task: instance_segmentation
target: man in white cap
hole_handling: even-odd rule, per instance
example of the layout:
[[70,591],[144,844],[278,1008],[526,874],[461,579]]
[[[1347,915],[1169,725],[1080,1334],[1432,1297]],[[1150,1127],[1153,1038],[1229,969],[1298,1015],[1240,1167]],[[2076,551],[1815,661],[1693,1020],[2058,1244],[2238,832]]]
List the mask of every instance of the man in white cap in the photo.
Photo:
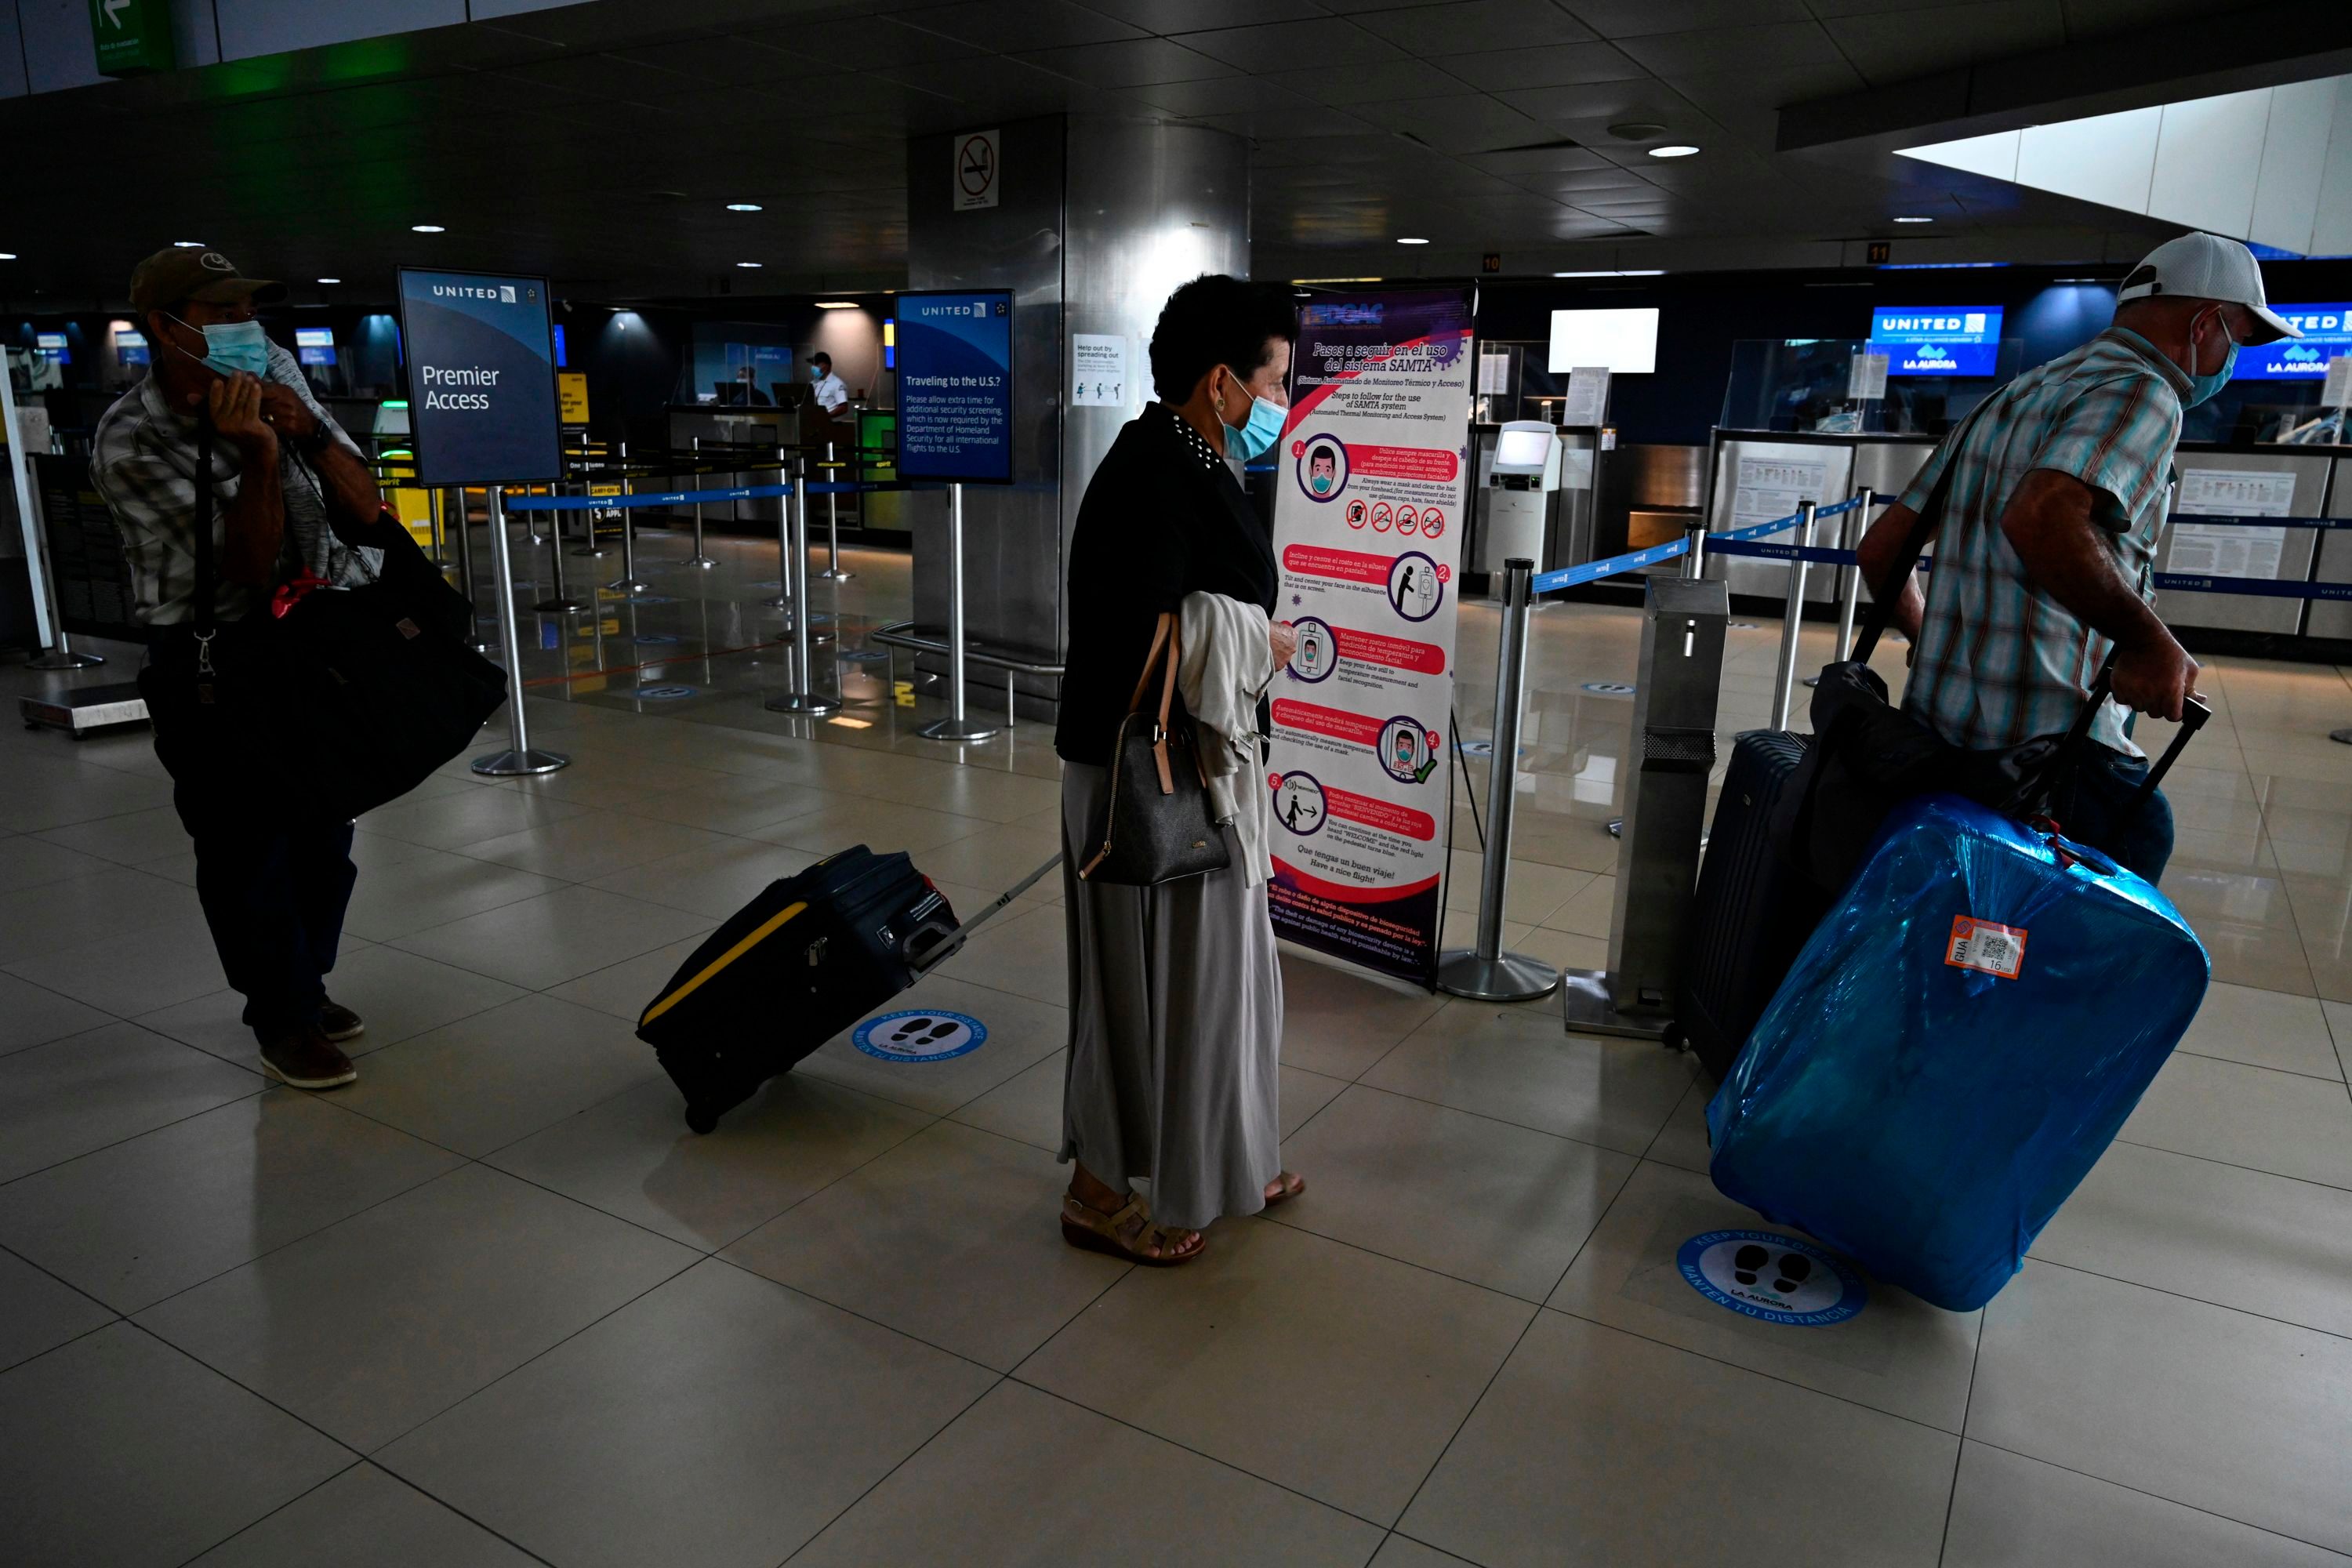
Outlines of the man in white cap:
[[2154,881],[2170,855],[2171,811],[2159,794],[2133,806],[2147,763],[2123,731],[2124,708],[2177,721],[2195,689],[2196,666],[2152,609],[2154,564],[2183,409],[2209,399],[2229,381],[2239,348],[2302,334],[2268,308],[2257,261],[2242,243],[2193,232],[2159,245],[2124,279],[2112,327],[2084,345],[2016,377],[1930,458],[1901,500],[1872,526],[1860,547],[1863,572],[1882,593],[1919,512],[1948,465],[1952,476],[1935,537],[1934,567],[1927,592],[1906,580],[1893,620],[1914,642],[1913,668],[1902,705],[1949,743],[1973,749],[2002,748],[2068,728],[2112,648],[2114,697],[2093,723],[2094,755],[2065,807],[2064,829]]

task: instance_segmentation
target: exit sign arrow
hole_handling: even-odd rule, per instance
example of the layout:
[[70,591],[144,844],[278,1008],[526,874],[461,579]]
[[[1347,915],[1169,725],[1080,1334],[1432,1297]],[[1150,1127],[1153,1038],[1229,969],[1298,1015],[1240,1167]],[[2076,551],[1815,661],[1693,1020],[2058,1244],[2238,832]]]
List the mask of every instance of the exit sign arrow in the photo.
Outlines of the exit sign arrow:
[[125,28],[121,15],[131,5],[131,0],[102,0],[102,9],[110,25],[119,30]]

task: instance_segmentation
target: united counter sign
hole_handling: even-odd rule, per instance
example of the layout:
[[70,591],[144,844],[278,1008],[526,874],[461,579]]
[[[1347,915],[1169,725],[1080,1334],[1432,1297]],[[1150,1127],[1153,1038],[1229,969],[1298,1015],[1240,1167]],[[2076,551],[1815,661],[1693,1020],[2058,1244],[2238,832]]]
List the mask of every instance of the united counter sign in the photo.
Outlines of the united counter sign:
[[89,0],[97,71],[105,76],[125,76],[172,69],[175,63],[169,0]]

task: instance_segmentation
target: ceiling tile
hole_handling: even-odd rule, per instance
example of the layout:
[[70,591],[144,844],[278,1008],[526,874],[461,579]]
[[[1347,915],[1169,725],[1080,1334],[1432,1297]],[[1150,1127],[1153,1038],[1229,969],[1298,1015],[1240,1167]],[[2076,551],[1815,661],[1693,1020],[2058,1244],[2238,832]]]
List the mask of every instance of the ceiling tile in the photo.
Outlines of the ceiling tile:
[[1842,17],[1823,23],[1835,42],[1872,85],[1888,84],[1973,62],[2059,47],[2066,41],[2059,0],[1993,0],[1924,12]]
[[1156,37],[1040,51],[1021,57],[1035,66],[1100,88],[1127,88],[1203,79],[1237,74],[1234,68],[1173,42]]
[[1055,47],[1081,46],[1143,37],[1144,30],[1064,0],[971,0],[968,3],[930,7],[904,18],[910,25],[994,53],[1008,54]]
[[1567,0],[1569,9],[1604,37],[1616,38],[1810,19],[1811,14],[1803,0]]
[[1287,110],[1309,106],[1307,100],[1265,79],[1238,75],[1204,80],[1151,85],[1129,89],[1136,100],[1168,112],[1189,117],[1239,113],[1269,109]]
[[1199,117],[1198,123],[1238,134],[1260,139],[1322,138],[1360,134],[1367,128],[1364,121],[1344,111],[1320,105],[1301,103],[1291,109],[1269,107],[1241,113]]
[[577,97],[627,100],[640,96],[664,93],[690,84],[677,73],[614,55],[583,53],[488,73],[506,80]]
[[1625,39],[1621,46],[1629,56],[1660,77],[1807,65],[1842,59],[1833,40],[1819,23],[1810,20],[1800,22],[1780,22]]
[[1610,43],[1594,42],[1450,56],[1445,61],[1447,70],[1470,85],[1487,90],[1574,85],[1641,79],[1649,73]]
[[1325,14],[1326,8],[1311,0],[1081,0],[1088,8],[1158,35],[1318,17]]
[[1548,0],[1452,0],[1448,3],[1369,13],[1356,19],[1358,25],[1416,56],[1430,57],[1501,49],[1526,48],[1592,40],[1594,33]]
[[1483,171],[1505,177],[1605,170],[1613,174],[1622,174],[1580,144],[1556,147],[1543,146],[1465,154],[1462,162]]
[[1295,68],[1325,69],[1406,58],[1402,50],[1348,21],[1334,17],[1321,18],[1182,34],[1179,41],[1211,57],[1259,74],[1270,74]]
[[983,52],[975,45],[880,17],[803,25],[759,31],[755,36],[762,42],[770,41],[792,52],[851,69],[871,69],[971,57]]
[[1465,84],[1434,63],[1402,59],[1360,65],[1343,71],[1307,69],[1274,73],[1266,77],[1307,98],[1342,108],[1362,103],[1455,94],[1465,91]]
[[1545,140],[1548,134],[1538,121],[1483,94],[1358,105],[1353,111],[1372,123],[1415,137],[1426,145],[1450,153],[1486,151]]
[[1582,121],[1611,121],[1639,119],[1674,124],[1678,112],[1688,112],[1678,95],[1654,79],[1586,85],[1505,90],[1493,95],[1499,100],[1526,114],[1553,125]]
[[795,81],[816,62],[791,54],[764,38],[708,37],[613,51],[611,58],[681,74],[702,82],[728,85],[749,81]]

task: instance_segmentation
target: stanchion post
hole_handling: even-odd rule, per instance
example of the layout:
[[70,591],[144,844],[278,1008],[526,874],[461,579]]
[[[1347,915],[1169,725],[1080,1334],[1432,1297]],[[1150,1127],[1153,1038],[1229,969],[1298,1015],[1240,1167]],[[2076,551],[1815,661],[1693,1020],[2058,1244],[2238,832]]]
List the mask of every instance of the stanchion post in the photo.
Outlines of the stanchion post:
[[[1839,609],[1838,632],[1834,658],[1847,658],[1853,644],[1861,585],[1859,563],[1843,565],[1839,570]],[[1841,533],[1842,548],[1856,552],[1874,518],[1877,492],[1867,487],[1858,492],[1859,505],[1842,521]]]
[[791,510],[806,483],[806,459],[788,456],[786,448],[780,444],[776,453],[782,475],[792,487],[793,495],[778,498],[779,512],[777,532],[779,551],[778,593],[772,597],[761,602],[765,607],[790,612],[795,626],[803,618],[796,600],[791,557]]
[[[25,520],[31,543],[41,552],[37,563],[43,585],[51,641],[47,648],[26,662],[26,668],[45,672],[69,671],[103,666],[107,661],[104,656],[74,649],[63,621],[61,595],[53,555],[49,550],[45,516],[37,511]],[[19,438],[15,428],[6,433],[11,443]],[[12,447],[11,462],[19,460]]]
[[1817,503],[1808,500],[1801,505],[1797,546],[1800,553],[1790,558],[1780,647],[1778,656],[1769,728],[1780,731],[1788,730],[1800,648],[1808,567],[1801,551],[1811,546],[1813,538]]
[[1705,555],[1705,543],[1707,536],[1705,517],[1692,518],[1685,525],[1686,548],[1681,575],[1691,580],[1704,577]]
[[1505,591],[1498,656],[1483,872],[1475,947],[1443,952],[1437,971],[1437,988],[1451,994],[1483,1001],[1513,1002],[1548,995],[1559,984],[1560,971],[1538,959],[1502,951],[1502,930],[1507,899],[1534,562],[1514,557],[1504,563]]
[[456,535],[461,586],[468,605],[469,614],[467,640],[476,652],[488,652],[488,645],[480,637],[478,596],[471,540],[470,518],[464,488],[458,487],[452,491],[456,504]]
[[997,725],[967,716],[965,696],[966,658],[967,651],[963,582],[963,496],[961,483],[948,485],[949,511],[947,545],[949,599],[948,650],[949,716],[922,726],[917,732],[921,738],[955,742],[983,740],[1002,732]]
[[622,471],[620,507],[623,571],[621,576],[606,585],[608,589],[635,595],[646,591],[648,585],[638,575],[634,560],[634,509],[625,504],[633,493],[630,477],[627,471],[627,449],[625,440],[618,443]]
[[[703,570],[714,569],[719,563],[708,555],[705,547],[705,527],[703,503],[698,499],[693,509],[693,555],[686,564]],[[698,477],[696,480],[698,494],[702,487],[700,477],[700,439],[698,436],[691,438],[691,446],[694,456],[694,465]]]
[[806,611],[807,591],[806,506],[806,463],[803,460],[800,476],[793,482],[789,517],[797,527],[789,527],[782,541],[783,579],[798,605],[793,615],[794,689],[767,700],[763,707],[772,711],[815,717],[837,711],[842,703],[819,692],[814,675],[809,616]]
[[[563,536],[561,524],[562,510],[551,511],[548,538],[552,577],[553,594],[534,605],[537,611],[554,613],[575,613],[588,607],[588,602],[570,595],[565,584],[562,563],[563,552]],[[557,487],[550,486],[550,499],[557,499]],[[502,514],[502,505],[494,516]]]
[[470,765],[475,773],[497,777],[541,774],[568,766],[571,758],[561,752],[535,750],[529,744],[520,661],[520,639],[509,544],[507,541],[500,489],[493,486],[487,490],[488,522],[500,635],[507,672],[509,748],[474,758]]
[[[856,574],[841,568],[838,552],[838,492],[829,490],[826,497],[828,533],[828,566],[817,575],[823,580],[837,582],[848,580]],[[829,440],[824,447],[825,470],[830,480],[838,481],[840,476],[835,466],[835,444]]]

